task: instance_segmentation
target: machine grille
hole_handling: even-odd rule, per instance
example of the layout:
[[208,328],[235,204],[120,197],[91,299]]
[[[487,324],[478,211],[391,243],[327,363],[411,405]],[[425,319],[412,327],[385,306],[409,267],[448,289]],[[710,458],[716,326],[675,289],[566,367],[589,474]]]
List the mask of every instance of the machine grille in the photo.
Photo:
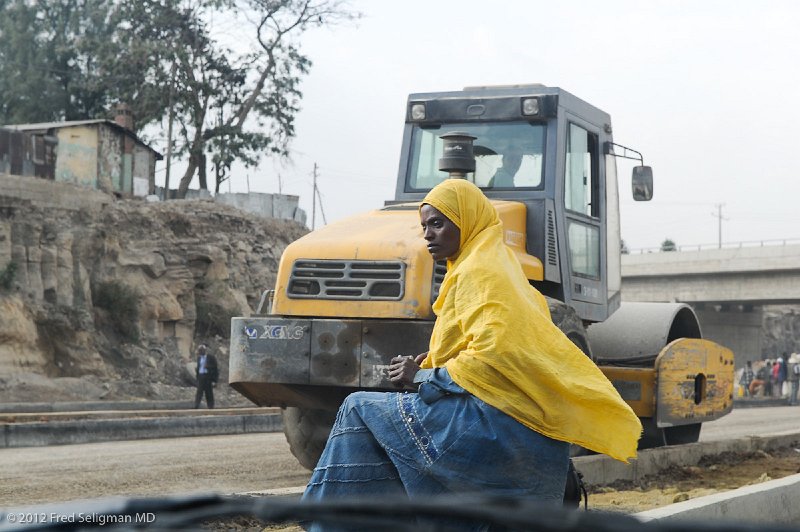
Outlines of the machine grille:
[[440,288],[447,270],[446,267],[446,260],[435,261],[433,270],[431,294],[431,305],[435,301],[438,296]]
[[547,258],[549,265],[556,266],[558,265],[557,258],[557,254],[555,230],[554,214],[552,210],[547,209]]
[[348,300],[401,300],[404,294],[405,274],[405,264],[401,261],[318,260],[299,259],[294,262],[286,293],[289,298]]

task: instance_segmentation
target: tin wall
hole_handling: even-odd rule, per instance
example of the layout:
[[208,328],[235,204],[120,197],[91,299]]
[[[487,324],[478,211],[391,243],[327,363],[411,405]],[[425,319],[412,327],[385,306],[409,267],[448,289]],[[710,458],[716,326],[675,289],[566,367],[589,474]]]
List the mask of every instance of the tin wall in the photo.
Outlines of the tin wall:
[[[146,193],[137,195],[146,195],[151,193],[154,189],[154,180],[155,158],[152,151],[140,145],[136,144],[133,149],[133,154],[132,177],[133,181],[146,182]],[[132,189],[135,194],[136,188]]]
[[98,133],[99,175],[103,181],[111,184],[111,191],[123,193],[130,192],[125,183],[123,169],[123,146],[124,140],[123,136],[120,132],[105,125],[98,126]]
[[98,183],[98,130],[96,126],[76,126],[57,129],[58,143],[58,148],[55,166],[55,180],[61,182],[68,182],[92,188],[99,188]]

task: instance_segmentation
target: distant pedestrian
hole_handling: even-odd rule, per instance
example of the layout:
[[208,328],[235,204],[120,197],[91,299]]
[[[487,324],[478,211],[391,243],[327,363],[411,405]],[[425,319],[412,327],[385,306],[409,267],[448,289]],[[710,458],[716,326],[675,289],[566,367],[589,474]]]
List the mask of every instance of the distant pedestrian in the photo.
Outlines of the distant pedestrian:
[[780,372],[781,358],[779,357],[774,363],[771,368],[771,375],[772,391],[771,395],[779,397],[781,396],[780,382],[779,380],[780,376]]
[[791,406],[798,405],[798,387],[800,384],[800,358],[797,353],[793,353],[789,359],[788,376],[788,380],[790,384],[789,403]]
[[778,361],[780,365],[778,375],[778,396],[783,397],[789,391],[784,389],[784,383],[786,383],[788,378],[788,354],[784,352],[782,357],[778,357]]
[[216,358],[208,352],[208,348],[205,344],[201,344],[198,349],[196,370],[197,386],[194,408],[198,409],[203,395],[205,395],[206,403],[209,409],[214,409],[214,404],[213,387],[216,383],[218,378],[218,367]]
[[764,378],[763,395],[767,397],[771,397],[773,390],[772,382],[773,362],[768,359],[764,368],[765,373]]
[[747,361],[745,366],[743,369],[739,384],[743,391],[743,396],[751,396],[750,388],[751,384],[754,380],[755,376],[752,367],[752,361]]
[[770,377],[766,363],[762,362],[755,372],[755,377],[751,383],[749,388],[750,396],[755,397],[756,395],[765,396]]

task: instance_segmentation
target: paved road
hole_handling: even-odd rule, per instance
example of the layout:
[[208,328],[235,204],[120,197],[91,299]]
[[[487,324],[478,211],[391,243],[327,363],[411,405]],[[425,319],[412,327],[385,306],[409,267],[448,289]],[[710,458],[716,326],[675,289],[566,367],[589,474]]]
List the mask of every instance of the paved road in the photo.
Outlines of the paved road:
[[203,492],[232,493],[305,485],[310,474],[299,465],[291,454],[282,433],[261,433],[229,436],[216,436],[109,442],[59,446],[0,449],[0,508],[112,496],[141,496]]
[[[281,432],[227,436],[219,436],[112,442],[46,447],[0,449],[0,508],[112,496],[138,496],[198,492],[235,493],[304,485],[310,475],[293,459]],[[723,419],[704,425],[700,440],[707,441],[796,430],[800,431],[800,407],[772,407],[768,408],[738,409]]]
[[800,407],[779,406],[777,407],[740,408],[735,409],[728,415],[718,420],[703,424],[700,436],[700,441],[712,441],[736,438],[746,436],[772,434],[790,431],[800,432]]

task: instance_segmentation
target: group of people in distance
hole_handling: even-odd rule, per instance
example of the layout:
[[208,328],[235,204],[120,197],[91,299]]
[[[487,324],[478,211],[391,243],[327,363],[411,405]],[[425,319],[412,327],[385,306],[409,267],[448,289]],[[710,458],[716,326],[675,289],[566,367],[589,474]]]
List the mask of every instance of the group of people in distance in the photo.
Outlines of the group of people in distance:
[[789,356],[785,353],[774,360],[769,359],[753,362],[748,360],[742,372],[738,383],[742,390],[741,395],[751,397],[784,397],[788,396],[789,404],[794,405],[798,404],[798,386],[800,382],[800,355],[793,353]]

